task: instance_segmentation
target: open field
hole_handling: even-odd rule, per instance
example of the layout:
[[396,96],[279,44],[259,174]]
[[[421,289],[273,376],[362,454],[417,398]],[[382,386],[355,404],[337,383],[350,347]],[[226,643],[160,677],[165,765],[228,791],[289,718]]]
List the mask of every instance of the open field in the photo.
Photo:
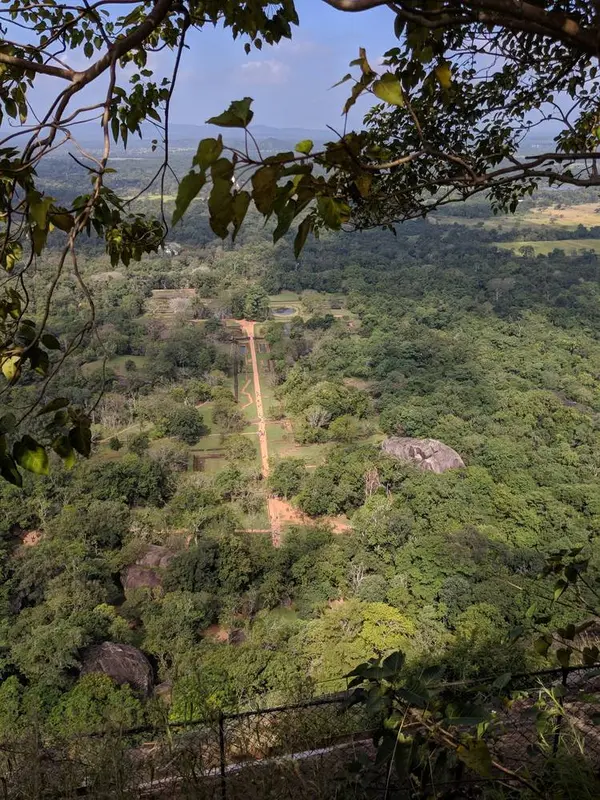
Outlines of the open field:
[[[195,456],[203,460],[203,472],[213,474],[223,469],[227,464],[223,448],[222,434],[211,432],[205,436],[195,445],[190,448],[190,469],[193,469],[194,457]],[[256,444],[256,464],[259,464],[257,440],[257,436],[249,432],[248,437],[252,442]]]
[[[513,230],[526,224],[526,219],[524,215],[512,215],[500,215],[488,218],[469,218],[457,216],[441,216],[437,218],[430,217],[431,224],[442,226],[448,226],[459,225],[464,227],[473,228],[491,229],[503,232]],[[527,227],[531,227],[528,222]]]
[[258,512],[250,514],[244,514],[239,511],[239,509],[234,509],[237,515],[240,519],[240,530],[247,531],[268,531],[270,528],[270,523],[267,509],[265,504],[262,510]]
[[529,224],[559,226],[569,228],[575,228],[580,225],[587,227],[592,227],[600,225],[600,203],[586,203],[569,206],[564,206],[560,208],[555,207],[537,208],[532,209],[525,214],[523,218]]
[[330,448],[329,444],[300,445],[294,442],[292,430],[283,422],[273,422],[266,422],[267,440],[270,455],[274,460],[291,457],[303,459],[309,465],[319,465],[324,461]]
[[[131,361],[135,363],[137,369],[142,369],[146,366],[147,360],[146,356],[125,355],[112,357],[106,361],[106,369],[107,373],[113,372],[121,376],[127,375],[127,371],[125,366],[126,362]],[[102,370],[103,359],[98,360],[89,362],[82,365],[81,369],[84,375],[89,376]]]
[[288,303],[299,302],[301,301],[301,295],[298,293],[290,291],[283,291],[276,295],[269,296],[269,304],[273,307],[282,306]]
[[525,212],[521,211],[514,214],[500,215],[481,219],[456,216],[447,216],[431,217],[430,221],[437,225],[452,225],[456,224],[471,228],[481,228],[504,232],[517,228],[546,227],[551,226],[574,230],[580,225],[590,228],[600,225],[600,203],[586,203],[560,207],[552,206],[531,209]]
[[519,240],[511,242],[499,242],[494,245],[499,248],[511,250],[517,254],[522,247],[532,247],[536,255],[539,254],[547,255],[556,249],[562,250],[569,255],[577,254],[583,251],[590,251],[600,254],[600,240],[594,239],[565,239],[563,240],[523,241]]

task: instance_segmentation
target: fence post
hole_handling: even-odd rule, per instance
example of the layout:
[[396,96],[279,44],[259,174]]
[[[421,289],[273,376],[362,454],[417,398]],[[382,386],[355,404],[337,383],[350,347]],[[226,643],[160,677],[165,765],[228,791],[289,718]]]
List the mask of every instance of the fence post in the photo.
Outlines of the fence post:
[[[563,714],[561,714],[557,717],[552,752],[555,757],[557,753],[560,745],[562,722],[563,722]],[[561,684],[566,689],[569,673],[567,669],[563,667]],[[564,697],[560,699],[563,704],[564,702]]]
[[225,716],[222,710],[219,713],[219,743],[220,765],[220,777],[221,799],[226,800],[226,771],[225,738]]

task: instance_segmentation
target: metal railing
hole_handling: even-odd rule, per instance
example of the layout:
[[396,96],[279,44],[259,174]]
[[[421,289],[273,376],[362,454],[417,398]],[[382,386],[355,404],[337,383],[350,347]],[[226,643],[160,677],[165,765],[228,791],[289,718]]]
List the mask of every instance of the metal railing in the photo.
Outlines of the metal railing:
[[[147,727],[83,737],[60,745],[45,742],[34,732],[16,745],[0,745],[0,797],[8,800],[87,797],[91,800],[131,800],[142,797],[239,800],[309,796],[317,798],[340,796],[340,787],[353,780],[346,766],[358,760],[373,764],[374,748],[371,738],[380,721],[368,713],[362,705],[349,706],[347,691],[299,703],[235,713],[220,713],[173,724],[161,729]],[[570,668],[507,677],[443,684],[448,690],[457,691],[469,684],[493,714],[488,747],[496,760],[532,775],[552,758],[568,756],[597,770],[600,765],[600,730],[594,719],[600,708],[592,695],[600,686],[600,669]],[[459,782],[480,780],[478,775],[463,771],[452,780]],[[390,780],[385,764],[381,771],[382,787],[389,790]],[[508,704],[498,702],[499,694],[512,698]]]

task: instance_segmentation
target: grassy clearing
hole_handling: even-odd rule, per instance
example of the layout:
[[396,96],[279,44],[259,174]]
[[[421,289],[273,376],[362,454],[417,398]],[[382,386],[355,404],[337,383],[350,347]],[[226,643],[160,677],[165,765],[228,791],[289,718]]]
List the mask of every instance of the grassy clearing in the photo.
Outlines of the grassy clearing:
[[[241,530],[270,530],[270,523],[266,506],[266,503],[261,510],[252,514],[241,514],[238,508],[234,508],[234,510],[238,516],[240,522],[239,526]],[[270,538],[269,534],[266,535]]]
[[221,434],[216,433],[212,433],[203,437],[197,444],[190,448],[189,470],[192,471],[193,467],[194,456],[199,456],[204,459],[203,472],[210,474],[215,474],[225,467],[227,464],[224,454]]
[[431,221],[438,225],[451,225],[456,224],[466,227],[492,229],[503,231],[524,227],[536,226],[541,227],[562,227],[566,229],[575,229],[580,225],[587,227],[600,226],[600,214],[595,211],[600,207],[600,203],[586,203],[558,208],[554,206],[531,209],[524,213],[518,213],[514,215],[505,215],[487,218],[483,219],[447,216],[432,217]]
[[267,443],[269,450],[270,457],[282,457],[282,453],[288,448],[291,440],[291,433],[285,430],[282,424],[278,422],[266,422]]
[[494,243],[498,248],[510,250],[516,253],[523,247],[532,247],[536,255],[540,254],[547,255],[556,249],[564,251],[566,254],[571,255],[590,250],[596,253],[600,253],[600,240],[590,239],[568,239],[564,240],[524,241],[520,240],[509,242]]
[[558,208],[554,207],[538,208],[531,209],[524,217],[528,224],[546,225],[559,226],[567,228],[575,228],[580,225],[588,227],[592,227],[600,225],[600,212],[596,211],[600,207],[598,203],[586,203]]
[[[135,363],[137,369],[141,370],[144,369],[147,363],[147,356],[141,356],[123,355],[125,356],[117,356],[107,360],[106,365],[107,372],[113,372],[121,376],[127,375],[127,371],[125,367],[126,362],[131,361]],[[100,359],[82,365],[82,371],[85,376],[91,375],[101,371],[104,362]]]
[[145,194],[142,199],[150,201],[160,201],[161,199],[165,202],[175,202],[176,196],[172,194],[166,194],[162,195],[158,194]]
[[331,447],[329,443],[322,444],[302,445],[292,444],[289,452],[285,454],[288,457],[300,458],[304,460],[308,466],[318,466],[324,462]]
[[269,296],[269,304],[272,306],[281,306],[287,303],[300,302],[301,300],[301,295],[295,292],[289,291],[284,291],[276,295]]
[[279,422],[266,422],[267,436],[267,441],[271,458],[275,461],[278,459],[294,457],[305,460],[307,465],[319,465],[324,461],[330,448],[330,444],[323,444],[301,445],[295,443],[293,439],[293,434],[290,430],[286,430],[283,424]]
[[525,225],[530,228],[531,223],[526,221],[525,215],[508,215],[506,216],[499,216],[483,219],[446,216],[440,217],[435,219],[431,218],[432,224],[443,226],[459,225],[464,227],[473,228],[491,229],[503,232],[515,229]]

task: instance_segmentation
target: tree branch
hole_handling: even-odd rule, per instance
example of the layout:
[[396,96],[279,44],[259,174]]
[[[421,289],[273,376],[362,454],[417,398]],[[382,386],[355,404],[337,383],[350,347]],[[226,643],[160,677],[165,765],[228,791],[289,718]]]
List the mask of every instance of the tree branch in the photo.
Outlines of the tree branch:
[[0,62],[9,66],[15,67],[22,70],[31,71],[65,79],[71,82],[76,74],[73,70],[57,67],[42,63],[39,63],[16,57],[0,52]]

